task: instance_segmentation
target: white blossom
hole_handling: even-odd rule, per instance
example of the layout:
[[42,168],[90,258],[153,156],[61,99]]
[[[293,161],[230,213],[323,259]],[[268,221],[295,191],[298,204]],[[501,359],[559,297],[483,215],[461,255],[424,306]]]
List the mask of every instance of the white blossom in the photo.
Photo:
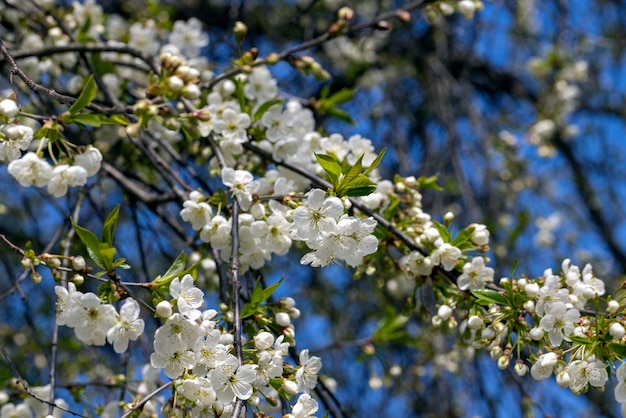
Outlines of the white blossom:
[[143,333],[144,327],[144,321],[140,317],[140,310],[138,302],[133,299],[127,299],[121,308],[115,325],[107,331],[107,341],[113,345],[115,352],[122,353],[126,351],[128,347],[129,341],[135,341]]
[[34,185],[40,187],[48,184],[52,175],[52,167],[45,161],[32,152],[29,152],[21,158],[11,162],[8,167],[8,171],[22,186],[27,187]]

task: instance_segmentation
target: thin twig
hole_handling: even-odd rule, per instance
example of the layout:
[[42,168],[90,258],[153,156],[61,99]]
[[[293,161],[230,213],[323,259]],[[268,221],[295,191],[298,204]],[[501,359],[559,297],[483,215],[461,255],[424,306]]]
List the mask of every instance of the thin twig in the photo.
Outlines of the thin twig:
[[134,411],[143,408],[143,406],[158,394],[165,389],[170,386],[175,382],[173,381],[169,381],[149,394],[145,397],[139,402],[130,408],[125,414],[120,417],[122,418],[126,418],[130,416]]
[[[429,3],[431,3],[435,0],[416,0],[405,5],[397,9],[380,15],[369,21],[347,27],[341,32],[337,34],[333,34],[326,32],[314,38],[304,42],[294,47],[277,54],[270,54],[272,55],[259,60],[251,65],[256,66],[271,64],[277,61],[282,61],[287,60],[295,54],[302,51],[321,45],[330,40],[341,36],[350,34],[368,28],[374,28],[383,21],[399,18],[401,12],[411,12]],[[243,72],[243,68],[232,68],[209,81],[200,85],[204,88],[211,88],[221,81],[227,79]]]
[[3,355],[12,373],[18,380],[26,392],[32,397],[38,401],[78,417],[87,418],[83,415],[75,412],[62,406],[58,405],[43,398],[34,393],[30,388],[28,383],[24,379],[19,372],[10,357],[7,351],[2,347],[0,347],[0,351]]
[[[0,41],[0,51],[7,61],[8,61],[11,68],[11,74],[15,74],[19,76],[29,88],[37,94],[49,96],[61,104],[71,104],[75,102],[77,98],[59,93],[52,88],[48,88],[32,80],[19,66],[8,51],[1,39]],[[113,107],[106,107],[91,103],[85,108],[107,115],[114,114],[127,113],[129,110],[125,108]]]

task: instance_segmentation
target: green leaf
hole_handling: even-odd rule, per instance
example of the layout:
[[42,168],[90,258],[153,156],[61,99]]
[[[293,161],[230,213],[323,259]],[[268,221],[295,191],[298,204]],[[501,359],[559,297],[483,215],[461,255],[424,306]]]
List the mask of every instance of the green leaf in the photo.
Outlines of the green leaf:
[[626,358],[626,344],[610,343],[606,346],[611,352],[615,354],[621,358]]
[[120,114],[114,114],[116,115],[106,116],[100,115],[100,122],[103,124],[115,125],[119,125],[126,126],[130,124],[126,117]]
[[387,148],[383,148],[382,151],[381,151],[370,165],[363,174],[367,175],[368,174],[376,168],[380,163],[386,152]]
[[114,270],[113,262],[116,254],[116,249],[109,246],[105,243],[100,243],[100,254],[102,261],[103,265],[103,269],[108,272]]
[[253,315],[257,310],[260,305],[272,296],[272,295],[285,278],[281,278],[279,281],[271,285],[264,289],[263,288],[259,280],[257,280],[255,287],[249,301],[243,308],[241,314],[241,318],[246,318]]
[[344,195],[352,197],[366,196],[372,193],[376,190],[376,184],[370,179],[364,175],[360,175],[360,176],[353,180],[348,184],[342,188],[341,192],[336,193],[340,196]]
[[345,122],[349,123],[353,125],[355,124],[354,120],[351,117],[349,113],[338,108],[333,107],[326,110],[324,113],[335,117]]
[[[586,345],[591,344],[591,340],[589,338],[585,337],[580,337],[572,335],[567,337],[573,342],[577,344]],[[626,347],[626,344],[625,346],[622,347]]]
[[91,55],[92,57],[93,67],[97,75],[101,76],[107,73],[116,73],[116,65],[109,61],[102,61],[100,53],[95,53]]
[[77,99],[72,105],[69,110],[72,115],[76,114],[86,107],[90,103],[94,100],[97,94],[97,87],[93,75],[90,75],[85,83],[83,90],[80,95]]
[[102,231],[101,240],[104,243],[108,244],[109,248],[113,246],[113,238],[119,213],[119,204],[114,207],[114,208],[111,212],[107,217],[104,223]]
[[476,227],[467,227],[459,232],[451,244],[458,247],[461,244],[469,240],[474,232],[475,228]]
[[102,123],[100,115],[93,113],[84,113],[82,114],[72,115],[71,119],[70,119],[72,123],[77,123],[97,127],[101,127]]
[[154,281],[159,283],[164,282],[168,282],[172,280],[177,277],[179,277],[184,270],[185,264],[185,256],[184,252],[181,252],[165,273],[164,275],[157,277]]
[[449,242],[450,240],[450,234],[449,232],[444,225],[436,221],[432,221],[433,225],[438,231],[444,242]]
[[347,171],[345,171],[345,175],[342,177],[341,181],[337,187],[338,190],[346,186],[360,175],[363,167],[362,162],[363,154],[355,163],[353,166],[349,167]]
[[262,116],[272,107],[277,105],[281,105],[282,106],[284,102],[282,99],[276,99],[270,100],[266,102],[258,108],[254,114],[253,119],[253,123],[256,122],[261,119]]
[[323,100],[323,105],[334,106],[346,103],[351,100],[356,92],[356,89],[343,88],[332,95],[326,99]]
[[438,176],[439,175],[433,175],[435,176],[428,177],[424,177],[422,176],[417,179],[417,183],[419,188],[424,189],[430,189],[438,191],[442,191],[443,189],[442,187],[437,184]]
[[372,342],[387,342],[400,340],[408,337],[408,335],[405,328],[409,318],[405,316],[398,314],[393,308],[389,308],[385,314],[384,319],[378,324],[380,324],[372,337]]
[[234,94],[235,92],[235,97],[236,97],[242,111],[245,111],[246,100],[244,92],[243,83],[239,80],[236,79],[232,81],[234,81],[236,88]]
[[501,305],[509,305],[509,302],[505,296],[498,292],[493,290],[487,289],[476,289],[470,292],[477,297],[479,303],[486,305],[494,303]]
[[327,154],[317,154],[316,152],[315,156],[318,162],[327,174],[333,186],[337,185],[339,178],[342,172],[342,168],[340,163],[332,156]]
[[80,226],[75,222],[73,218],[70,218],[72,224],[77,234],[83,243],[87,248],[88,253],[90,258],[99,266],[104,269],[105,269],[101,254],[100,253],[100,241],[94,233],[87,229]]

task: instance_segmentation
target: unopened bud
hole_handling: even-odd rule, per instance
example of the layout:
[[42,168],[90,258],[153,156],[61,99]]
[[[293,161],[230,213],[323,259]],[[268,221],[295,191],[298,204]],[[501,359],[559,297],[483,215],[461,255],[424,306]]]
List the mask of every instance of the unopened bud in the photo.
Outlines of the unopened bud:
[[343,7],[338,10],[338,19],[345,21],[351,21],[354,17],[354,10],[349,7]]
[[282,327],[286,327],[291,324],[291,320],[289,316],[286,312],[278,312],[275,316],[275,320],[276,324]]
[[439,307],[437,315],[443,320],[445,320],[449,319],[453,312],[452,308],[450,306],[443,304],[445,305],[443,305]]
[[240,21],[236,21],[233,30],[234,36],[235,34],[235,39],[238,44],[241,44],[245,38],[246,34],[247,34],[248,30],[247,26],[242,22]]
[[156,314],[162,318],[169,318],[172,314],[172,308],[170,302],[166,301],[162,301],[157,304],[156,309]]
[[411,15],[408,11],[404,10],[400,10],[397,14],[399,20],[404,23],[409,23],[411,20]]
[[283,379],[282,387],[285,392],[291,395],[294,395],[298,393],[298,386],[296,382],[287,379]]
[[385,21],[380,21],[376,24],[375,28],[380,31],[388,31],[392,29],[392,25],[389,22]]
[[71,259],[72,270],[81,271],[85,268],[86,264],[85,259],[81,256],[76,256]]
[[498,358],[497,365],[500,370],[505,370],[510,365],[510,361],[508,357],[506,356],[500,356],[502,357]]
[[618,311],[620,307],[620,303],[615,300],[612,300],[608,302],[606,310],[607,313],[612,314]]
[[563,371],[559,373],[558,373],[556,377],[556,381],[559,387],[563,388],[568,387],[571,381],[571,379],[567,371]]
[[519,361],[515,364],[514,369],[515,373],[519,376],[522,377],[526,375],[528,371],[528,366],[521,361]]
[[502,356],[503,352],[502,348],[501,347],[496,345],[496,346],[493,347],[490,352],[490,357],[494,360],[498,359]]
[[72,282],[78,286],[82,285],[84,282],[84,276],[80,274],[75,274],[72,278]]

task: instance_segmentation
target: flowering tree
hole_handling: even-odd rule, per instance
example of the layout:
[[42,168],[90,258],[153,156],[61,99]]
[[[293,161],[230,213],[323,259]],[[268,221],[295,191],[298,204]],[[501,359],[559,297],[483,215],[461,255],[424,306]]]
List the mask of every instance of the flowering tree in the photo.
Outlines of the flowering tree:
[[[601,230],[616,266],[626,265],[589,178],[568,139],[576,135],[572,120],[583,83],[593,73],[575,51],[553,51],[527,59],[533,83],[472,58],[463,60],[446,43],[455,32],[480,27],[480,0],[415,1],[404,4],[366,2],[354,9],[325,2],[283,6],[275,15],[246,20],[252,13],[215,2],[204,22],[202,8],[180,10],[168,3],[148,2],[144,8],[87,1],[66,7],[45,1],[2,1],[0,50],[5,79],[0,99],[0,157],[6,170],[2,244],[14,256],[4,255],[3,322],[0,416],[288,416],[363,416],[368,410],[342,400],[342,387],[360,387],[358,365],[345,366],[347,356],[362,357],[371,390],[387,385],[396,393],[420,392],[432,398],[438,388],[400,387],[400,382],[426,382],[443,370],[454,371],[486,351],[497,366],[518,381],[551,379],[574,394],[592,394],[618,380],[610,394],[617,403],[626,403],[625,335],[623,294],[600,279],[590,264],[563,258],[558,267],[518,272],[512,258],[537,269],[536,249],[511,252],[531,214],[519,209],[526,193],[539,192],[516,131],[542,160],[560,153],[577,175],[574,181],[590,220]],[[403,98],[416,114],[383,118],[372,131],[416,129],[423,142],[407,145],[401,137],[378,149],[368,137],[336,133],[337,121],[352,122],[351,112],[371,111],[380,88],[406,76],[430,81],[430,86]],[[517,127],[504,116],[485,118],[483,130],[477,110],[464,121],[459,112],[472,104],[449,101],[466,95],[469,83],[497,102],[502,94],[534,104],[537,114]],[[553,244],[558,217],[538,219],[537,247]],[[333,339],[326,347],[316,342],[317,315],[325,310]],[[437,126],[445,126],[450,159],[430,158],[433,145],[441,141]],[[282,45],[276,33],[288,33],[295,21],[305,29],[298,44]],[[424,177],[410,174],[407,155],[422,147]],[[524,1],[514,7],[520,31],[533,32]],[[475,129],[470,137],[490,137],[465,150],[460,132],[469,123]],[[465,178],[462,165],[485,158],[487,169]],[[416,411],[462,416],[449,402]],[[495,187],[482,195],[474,184],[495,173]],[[520,411],[541,411],[541,403],[524,395]],[[357,84],[371,88],[368,103],[352,88]],[[408,44],[425,53],[412,68],[406,66],[414,58]],[[453,186],[445,184],[447,169],[458,174]],[[425,31],[419,42],[405,35]],[[420,117],[426,102],[432,115]]]

